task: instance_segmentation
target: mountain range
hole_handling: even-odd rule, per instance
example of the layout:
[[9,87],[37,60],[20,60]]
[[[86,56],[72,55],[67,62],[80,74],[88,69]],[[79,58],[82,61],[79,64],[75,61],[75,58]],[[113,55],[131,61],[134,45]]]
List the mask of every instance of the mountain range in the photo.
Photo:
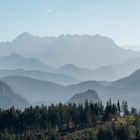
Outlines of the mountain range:
[[25,76],[41,80],[51,81],[52,82],[65,85],[77,83],[81,81],[91,80],[104,81],[104,80],[109,81],[113,81],[129,75],[135,71],[140,68],[140,57],[137,57],[126,61],[126,62],[119,64],[121,63],[116,63],[102,66],[96,69],[92,69],[81,67],[79,67],[75,65],[70,63],[58,68],[48,65],[35,58],[32,58],[24,57],[20,55],[15,53],[12,53],[6,56],[0,57],[0,77],[4,76],[13,75],[21,76]]
[[30,33],[25,32],[21,34],[11,42],[4,42],[0,43],[0,56],[8,55],[10,53],[14,52],[27,57],[33,57],[38,59],[47,64],[52,65],[57,67],[69,63],[71,63],[81,67],[97,68],[103,65],[106,65],[114,63],[122,63],[128,60],[129,59],[134,58],[138,56],[140,56],[140,53],[130,50],[128,50],[121,48],[117,45],[116,45],[112,39],[98,34],[96,35],[61,35],[57,37],[40,37],[31,35]]
[[13,70],[5,69],[0,69],[0,77],[11,76],[21,76],[28,77],[40,80],[50,81],[51,82],[60,84],[65,85],[74,84],[75,82],[75,84],[80,82],[81,81],[71,76],[57,73],[53,73],[39,70],[32,70],[16,69],[11,69]]
[[104,65],[96,69],[92,69],[86,68],[77,67],[76,65],[72,64],[67,64],[57,69],[56,70],[55,72],[72,76],[73,77],[77,78],[83,81],[90,80],[104,81],[104,80],[108,81],[112,81],[117,80],[123,77],[125,77],[129,75],[135,71],[140,68],[140,57],[138,57],[131,59],[126,61],[126,62],[119,64],[121,63],[116,63],[108,65]]
[[[131,50],[127,50],[119,47],[112,39],[104,36],[98,35],[61,35],[57,37],[42,37],[34,36],[26,32],[24,32],[12,41],[0,43],[0,82],[0,90],[1,102],[0,106],[4,107],[8,107],[14,105],[17,107],[23,107],[27,105],[49,104],[61,102],[65,103],[70,99],[76,100],[78,96],[82,102],[84,95],[85,91],[96,91],[103,102],[103,103],[110,98],[114,100],[127,100],[131,106],[135,105],[139,107],[140,89],[140,68],[140,53]],[[87,93],[86,96],[90,97]],[[80,95],[76,93],[82,93]]]
[[130,106],[139,106],[140,92],[139,94],[140,88],[140,70],[138,70],[129,76],[112,82],[88,81],[82,82],[78,84],[69,85],[67,86],[63,86],[59,84],[55,84],[51,82],[33,79],[28,77],[16,76],[9,76],[1,78],[0,80],[4,82],[10,86],[15,93],[28,100],[31,104],[35,104],[39,102],[46,103],[46,104],[61,102],[66,102],[73,96],[77,93],[79,93],[88,90],[93,90],[97,91],[98,94],[102,101],[105,102],[110,98],[112,98],[112,100],[126,100],[129,102]]
[[55,68],[54,67],[47,65],[43,63],[37,59],[28,57],[24,57],[16,53],[13,53],[9,54],[10,55],[0,57],[0,69],[15,69],[19,68],[27,70],[38,70],[53,71]]

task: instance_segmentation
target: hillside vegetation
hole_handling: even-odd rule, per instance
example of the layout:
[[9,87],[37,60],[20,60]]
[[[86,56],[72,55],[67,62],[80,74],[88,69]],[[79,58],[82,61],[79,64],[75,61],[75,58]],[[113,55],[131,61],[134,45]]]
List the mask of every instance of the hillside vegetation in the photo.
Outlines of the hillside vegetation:
[[140,140],[140,115],[134,107],[129,112],[127,102],[122,102],[121,106],[118,100],[117,104],[112,103],[110,98],[105,107],[100,103],[94,103],[90,102],[90,103],[86,100],[84,105],[80,105],[72,104],[64,105],[60,103],[54,107],[53,103],[51,106],[44,106],[38,107],[40,106],[26,108],[24,111],[17,110],[12,107],[12,108],[5,110],[0,110],[0,139],[3,140]]

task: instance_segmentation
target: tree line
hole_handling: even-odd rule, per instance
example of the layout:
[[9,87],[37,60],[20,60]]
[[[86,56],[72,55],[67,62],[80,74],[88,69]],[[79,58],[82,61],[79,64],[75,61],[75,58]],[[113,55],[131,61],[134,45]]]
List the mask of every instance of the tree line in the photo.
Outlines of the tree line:
[[[128,109],[127,102],[124,101],[120,104],[119,100],[115,105],[110,99],[104,107],[102,103],[93,103],[86,100],[84,105],[80,104],[79,105],[75,104],[69,104],[67,105],[60,103],[56,105],[53,104],[49,106],[34,106],[36,107],[31,106],[23,110],[15,109],[13,106],[9,109],[0,109],[0,139],[7,140],[47,140],[63,139],[70,134],[74,132],[77,132],[81,130],[86,130],[91,129],[95,131],[93,133],[87,131],[84,136],[80,137],[79,135],[80,140],[85,139],[90,139],[109,140],[115,138],[119,140],[124,139],[140,139],[140,113],[134,108]],[[129,131],[134,131],[130,133]],[[70,137],[65,138],[67,139]],[[74,139],[74,137],[71,138]]]

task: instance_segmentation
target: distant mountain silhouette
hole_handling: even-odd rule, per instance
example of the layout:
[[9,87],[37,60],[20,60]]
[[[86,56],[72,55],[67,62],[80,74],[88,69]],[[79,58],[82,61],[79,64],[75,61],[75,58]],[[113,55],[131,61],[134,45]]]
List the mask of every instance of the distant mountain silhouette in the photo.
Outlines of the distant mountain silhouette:
[[33,79],[28,77],[18,76],[9,76],[1,78],[1,80],[8,84],[12,89],[13,91],[17,93],[21,96],[27,99],[30,103],[35,104],[37,102],[46,101],[46,105],[48,101],[51,102],[52,102],[57,99],[58,101],[58,98],[60,102],[61,97],[60,95],[64,96],[64,93],[60,94],[60,91],[65,87],[51,82],[41,80]]
[[[133,85],[137,86],[135,84],[137,83],[138,86],[140,83],[139,84],[140,78],[140,69],[139,69],[133,73],[129,76],[128,77],[122,78],[114,82],[112,82],[110,86],[118,87],[121,88],[127,86],[135,86]],[[129,87],[127,87],[126,89],[127,91]],[[136,89],[132,89],[135,91],[138,87]]]
[[34,104],[38,103],[41,104],[41,102],[44,103],[46,102],[46,104],[54,102],[54,103],[61,102],[65,102],[70,98],[76,93],[88,90],[89,89],[96,89],[100,88],[101,85],[98,82],[94,81],[89,81],[78,84],[74,84],[69,86],[64,86],[47,81],[44,81],[31,78],[27,77],[19,76],[8,76],[0,79],[1,80],[8,84],[12,89],[13,91],[17,93],[21,96],[28,100],[30,103]]
[[[5,74],[0,76],[0,77],[5,76],[7,76],[6,73],[11,75],[11,74],[15,75],[24,76],[24,75],[28,77],[36,78],[41,80],[45,80],[60,84],[64,84],[65,85],[77,83],[81,81],[92,80],[102,81],[107,80],[112,81],[117,80],[121,78],[129,75],[136,70],[140,68],[140,57],[137,57],[129,60],[121,64],[117,63],[102,66],[96,69],[93,69],[78,67],[76,65],[72,64],[67,64],[59,68],[56,68],[45,64],[34,58],[32,58],[22,57],[22,56],[15,53],[11,53],[10,55],[6,56],[0,57],[0,70],[5,70],[5,73],[4,71],[0,71],[2,75],[2,73]],[[14,73],[14,69],[25,69],[25,71],[23,71],[19,70]],[[12,70],[11,72],[9,71],[8,70]]]
[[42,37],[34,36],[26,32],[24,32],[16,38],[13,41],[4,43],[0,43],[0,55],[7,55],[12,52],[15,52],[24,56],[33,57],[34,57],[48,64],[56,66],[60,66],[68,63],[72,63],[78,66],[83,67],[95,68],[99,67],[103,65],[106,65],[114,63],[122,63],[129,59],[139,56],[140,56],[140,53],[137,53],[134,51],[123,49],[119,47],[115,44],[113,40],[107,37],[99,35],[69,35],[61,35],[57,37]]
[[94,79],[94,71],[90,69],[86,68],[77,67],[76,65],[72,64],[67,64],[63,66],[55,70],[57,71],[54,72],[68,75],[75,77],[79,79],[84,80]]
[[135,57],[137,58],[130,59],[127,61],[121,64],[120,63],[116,63],[108,65],[104,65],[96,69],[91,69],[87,68],[77,67],[76,65],[72,64],[67,64],[57,69],[56,70],[57,74],[58,73],[69,75],[77,78],[83,81],[87,80],[91,80],[104,81],[104,80],[111,81],[117,80],[121,78],[125,77],[136,71],[136,70],[140,68],[140,57]]
[[118,100],[123,101],[121,100],[126,100],[129,102],[130,106],[135,106],[140,107],[139,105],[140,93],[140,70],[138,70],[129,76],[116,81],[111,82],[103,81],[87,81],[76,84],[65,86],[64,86],[47,81],[37,80],[32,78],[20,76],[9,76],[1,78],[0,80],[6,83],[11,87],[14,92],[23,97],[27,100],[32,104],[36,104],[46,103],[46,104],[62,102],[65,103],[69,99],[76,93],[80,93],[87,90],[93,90],[97,91],[98,94],[101,99],[104,103],[110,98],[115,101]]
[[85,92],[83,92],[75,94],[67,103],[72,103],[73,105],[73,103],[77,104],[81,104],[84,105],[86,100],[89,102],[96,103],[101,102],[100,98],[98,96],[97,92],[94,90],[88,90]]
[[54,67],[46,65],[47,64],[44,64],[38,60],[34,58],[30,58],[22,57],[22,56],[15,53],[11,53],[10,55],[6,56],[0,57],[0,69],[13,69],[22,68],[28,70],[38,70],[53,71],[55,68]]
[[140,57],[135,57],[137,58],[130,59],[127,61],[121,64],[117,63],[115,64],[105,65],[99,68],[92,71],[94,73],[90,76],[96,80],[117,80],[123,77],[129,76],[130,74],[134,72],[138,69],[140,68]]
[[[56,70],[55,72],[63,74],[69,75],[73,77],[77,78],[83,81],[90,80],[96,80],[100,81],[105,80],[116,80],[122,77],[124,77],[123,75],[128,75],[128,73],[126,69],[126,74],[123,71],[123,73],[118,69],[121,64],[115,64],[103,66],[96,69],[91,69],[87,68],[77,67],[76,65],[72,64],[67,64],[57,69]],[[121,67],[120,68],[121,70]]]
[[26,107],[30,105],[29,102],[15,93],[14,93],[10,87],[5,83],[0,81],[0,108],[5,108],[3,109],[9,108],[13,106],[16,108],[21,108],[19,109]]
[[106,94],[106,96],[109,96],[115,99],[123,100],[127,100],[129,102],[130,106],[135,106],[140,107],[139,101],[140,97],[140,69],[136,71],[129,76],[124,78],[122,78],[118,80],[111,83],[107,86],[102,89],[102,93]]
[[35,79],[49,81],[55,83],[61,84],[64,85],[75,84],[80,82],[81,81],[77,79],[70,76],[64,75],[65,74],[53,73],[48,72],[37,70],[29,70],[17,69],[9,70],[3,69],[5,70],[0,70],[0,77],[11,76],[21,76],[30,77]]

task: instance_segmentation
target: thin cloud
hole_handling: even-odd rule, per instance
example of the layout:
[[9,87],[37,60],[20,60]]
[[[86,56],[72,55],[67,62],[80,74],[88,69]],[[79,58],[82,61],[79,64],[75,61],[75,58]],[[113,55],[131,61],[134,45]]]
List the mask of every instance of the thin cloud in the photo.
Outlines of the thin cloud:
[[53,12],[53,10],[54,9],[50,8],[48,9],[47,9],[45,13],[48,14]]

